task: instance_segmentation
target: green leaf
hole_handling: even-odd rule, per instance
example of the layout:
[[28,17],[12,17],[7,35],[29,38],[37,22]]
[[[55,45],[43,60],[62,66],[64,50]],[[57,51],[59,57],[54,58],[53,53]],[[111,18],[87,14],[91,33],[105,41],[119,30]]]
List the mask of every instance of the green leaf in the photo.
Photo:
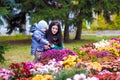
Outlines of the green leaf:
[[3,23],[3,22],[0,18],[0,25],[4,24]]
[[9,7],[0,7],[0,15],[3,16],[8,14],[10,12],[6,9]]

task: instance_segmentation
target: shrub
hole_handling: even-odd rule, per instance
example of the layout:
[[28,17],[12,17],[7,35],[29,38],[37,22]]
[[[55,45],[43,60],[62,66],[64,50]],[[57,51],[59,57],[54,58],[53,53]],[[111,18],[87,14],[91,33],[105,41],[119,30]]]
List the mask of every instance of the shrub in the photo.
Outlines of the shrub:
[[4,53],[5,55],[5,50],[8,50],[8,45],[4,43],[2,44],[0,44],[0,61],[1,63],[5,61],[5,59],[3,55]]

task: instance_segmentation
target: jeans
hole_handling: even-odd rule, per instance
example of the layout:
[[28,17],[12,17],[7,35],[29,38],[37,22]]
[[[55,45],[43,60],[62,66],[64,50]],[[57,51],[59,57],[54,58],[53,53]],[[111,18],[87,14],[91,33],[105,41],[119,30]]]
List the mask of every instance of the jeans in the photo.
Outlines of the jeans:
[[36,51],[35,55],[33,56],[35,56],[33,60],[34,64],[35,63],[39,62],[40,57],[41,59],[41,53],[43,52],[40,52]]

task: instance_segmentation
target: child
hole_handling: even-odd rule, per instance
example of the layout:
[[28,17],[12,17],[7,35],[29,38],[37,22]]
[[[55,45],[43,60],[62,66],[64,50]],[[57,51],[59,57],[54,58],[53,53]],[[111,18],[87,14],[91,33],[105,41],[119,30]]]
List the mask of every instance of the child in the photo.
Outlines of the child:
[[35,56],[33,62],[35,62],[36,63],[40,58],[41,51],[42,52],[45,50],[44,46],[47,45],[49,45],[49,42],[46,40],[45,35],[47,28],[48,30],[48,25],[46,21],[42,20],[40,21],[39,22],[39,23],[34,25],[31,29],[31,30],[29,31],[33,33],[32,38],[31,50],[31,54]]
[[52,21],[49,26],[49,28],[46,33],[46,37],[49,42],[50,42],[52,50],[53,49],[59,49],[57,50],[62,49],[63,49],[62,33],[61,28],[61,27],[59,22],[55,20],[56,21]]

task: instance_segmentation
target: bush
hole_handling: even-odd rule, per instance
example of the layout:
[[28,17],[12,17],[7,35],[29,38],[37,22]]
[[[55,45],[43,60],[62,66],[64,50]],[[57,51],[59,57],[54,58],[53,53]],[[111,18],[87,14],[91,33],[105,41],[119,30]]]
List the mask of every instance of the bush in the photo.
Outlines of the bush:
[[91,25],[91,30],[120,30],[120,16],[115,14],[113,15],[112,16],[112,22],[110,22],[108,23],[104,18],[102,14],[101,14],[97,16],[99,17],[98,18],[94,20],[93,21]]
[[8,50],[8,45],[4,43],[2,44],[0,44],[0,63],[4,62],[5,60],[4,56],[2,55],[5,54],[5,50]]

